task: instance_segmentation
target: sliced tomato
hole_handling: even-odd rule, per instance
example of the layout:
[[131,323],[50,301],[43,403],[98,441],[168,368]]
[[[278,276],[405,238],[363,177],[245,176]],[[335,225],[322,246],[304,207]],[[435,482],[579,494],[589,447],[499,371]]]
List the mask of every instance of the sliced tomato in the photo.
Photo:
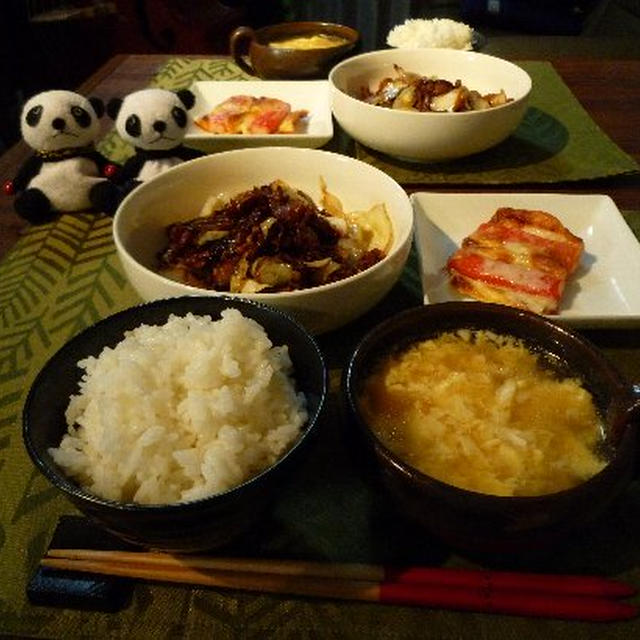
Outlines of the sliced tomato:
[[290,105],[283,101],[273,98],[263,98],[256,99],[243,125],[246,132],[254,134],[269,134],[277,132],[280,125],[283,121],[290,111]]

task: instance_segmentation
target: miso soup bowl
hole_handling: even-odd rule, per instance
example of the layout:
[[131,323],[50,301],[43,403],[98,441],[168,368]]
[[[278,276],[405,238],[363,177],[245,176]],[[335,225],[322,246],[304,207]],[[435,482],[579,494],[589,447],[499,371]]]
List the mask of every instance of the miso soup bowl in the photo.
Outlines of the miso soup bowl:
[[[398,511],[453,548],[469,553],[498,554],[550,549],[561,543],[603,514],[637,473],[640,402],[633,388],[595,346],[582,337],[541,316],[506,306],[479,302],[448,302],[411,309],[395,316],[373,329],[357,346],[344,371],[343,384],[345,402],[359,457],[373,473],[373,481],[381,484]],[[604,423],[610,460],[601,472],[574,488],[533,497],[505,497],[480,493],[459,488],[429,476],[406,463],[380,441],[361,412],[358,401],[365,380],[375,364],[390,351],[461,328],[490,331],[519,338],[532,350],[544,354],[563,376],[578,376],[593,396]]]
[[[266,26],[255,30],[247,26],[240,26],[230,35],[230,53],[240,68],[249,74],[266,79],[306,79],[326,77],[332,65],[349,53],[356,45],[359,39],[358,31],[346,25],[309,21],[307,22],[290,22]],[[293,48],[272,45],[281,41],[316,36],[330,36],[338,39],[339,44],[327,47]]]

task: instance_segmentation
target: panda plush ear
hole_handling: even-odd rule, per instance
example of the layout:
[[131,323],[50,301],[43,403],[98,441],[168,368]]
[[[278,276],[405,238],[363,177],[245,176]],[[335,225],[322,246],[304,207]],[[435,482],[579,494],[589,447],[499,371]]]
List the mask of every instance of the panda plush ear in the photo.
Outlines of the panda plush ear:
[[111,119],[115,121],[117,117],[123,102],[122,98],[113,98],[107,103],[106,110],[107,114]]
[[97,117],[100,118],[104,115],[105,109],[103,101],[97,97],[89,97],[88,99],[93,108],[95,112]]
[[195,103],[195,95],[188,89],[182,89],[175,92],[187,110],[191,109]]

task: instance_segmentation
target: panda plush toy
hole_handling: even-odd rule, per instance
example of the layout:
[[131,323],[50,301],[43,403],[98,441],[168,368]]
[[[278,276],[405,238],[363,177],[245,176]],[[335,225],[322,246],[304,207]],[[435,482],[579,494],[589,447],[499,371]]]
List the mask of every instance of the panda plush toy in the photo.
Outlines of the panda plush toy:
[[189,117],[187,112],[195,105],[195,96],[189,89],[183,89],[176,92],[158,88],[148,88],[129,94],[122,99],[116,98],[109,101],[106,108],[107,113],[115,122],[115,128],[120,138],[134,147],[135,154],[129,158],[113,178],[110,184],[103,185],[93,193],[93,205],[109,214],[114,213],[121,200],[138,185],[176,165],[204,154],[183,144]]
[[14,179],[4,185],[7,195],[15,195],[14,208],[18,214],[32,224],[39,224],[51,221],[61,212],[75,212],[91,209],[91,190],[99,185],[108,183],[107,176],[116,167],[94,148],[94,144],[100,133],[100,119],[104,112],[104,103],[98,98],[87,98],[75,92],[64,90],[49,90],[35,95],[26,102],[21,111],[20,126],[23,139],[35,152],[23,165]]

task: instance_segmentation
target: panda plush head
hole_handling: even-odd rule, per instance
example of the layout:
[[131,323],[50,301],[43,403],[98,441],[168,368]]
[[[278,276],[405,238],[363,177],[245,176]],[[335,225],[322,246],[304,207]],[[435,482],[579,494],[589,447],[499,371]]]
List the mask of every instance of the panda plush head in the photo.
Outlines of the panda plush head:
[[188,112],[195,103],[195,95],[188,89],[173,91],[157,88],[148,88],[131,93],[122,98],[112,98],[106,106],[107,115],[115,121],[115,129],[120,138],[134,148],[134,152],[108,183],[101,185],[92,191],[92,203],[96,209],[113,214],[125,196],[140,184],[183,162],[199,157],[204,154],[183,144],[189,120]]
[[100,134],[100,118],[104,112],[103,102],[97,98],[87,98],[74,92],[65,90],[49,90],[35,95],[26,102],[21,113],[20,126],[23,139],[31,148],[40,152],[53,152],[65,149],[76,149],[91,146]]
[[107,104],[107,113],[115,122],[115,127],[120,137],[136,148],[151,151],[169,150],[183,143],[188,121],[187,111],[192,108],[195,102],[195,97],[191,91],[184,89],[176,92],[157,88],[148,88],[128,94],[124,99],[115,98]]

